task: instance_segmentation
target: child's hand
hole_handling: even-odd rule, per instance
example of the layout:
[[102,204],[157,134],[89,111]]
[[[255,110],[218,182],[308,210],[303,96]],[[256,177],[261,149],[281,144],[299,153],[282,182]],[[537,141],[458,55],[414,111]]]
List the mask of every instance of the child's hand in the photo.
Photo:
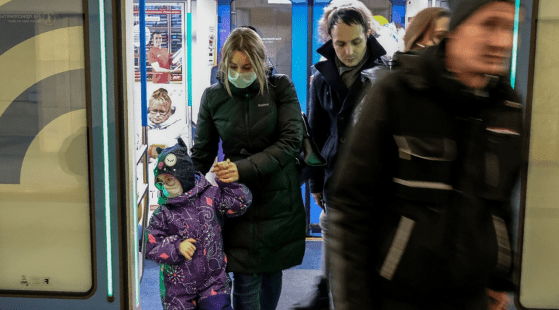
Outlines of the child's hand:
[[226,161],[222,162],[216,163],[214,167],[211,171],[212,172],[216,173],[216,175],[221,182],[228,183],[235,182],[239,180],[239,176],[238,171],[236,164],[231,162],[228,158]]
[[186,240],[185,240],[180,243],[179,248],[180,253],[188,260],[191,261],[196,248],[193,243],[197,242],[195,241],[197,240],[191,238]]

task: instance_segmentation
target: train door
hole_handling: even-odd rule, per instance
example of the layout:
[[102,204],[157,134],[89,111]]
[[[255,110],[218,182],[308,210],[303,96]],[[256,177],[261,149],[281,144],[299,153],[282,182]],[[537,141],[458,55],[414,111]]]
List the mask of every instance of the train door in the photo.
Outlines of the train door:
[[128,262],[135,259],[127,223],[130,216],[125,202],[126,182],[122,166],[127,143],[120,127],[123,120],[120,110],[123,97],[121,92],[120,37],[120,2],[51,0],[40,1],[20,0],[1,0],[0,5],[0,66],[5,72],[0,79],[0,256],[0,307],[6,309],[137,309],[132,275],[137,271]]
[[557,242],[559,213],[557,208],[559,179],[559,103],[558,99],[559,63],[556,45],[559,38],[559,8],[556,1],[544,0],[522,2],[524,22],[521,31],[521,51],[517,78],[526,103],[525,142],[525,169],[522,176],[523,185],[518,198],[521,204],[519,244],[519,261],[520,273],[517,279],[519,283],[515,298],[518,309],[559,309],[559,292],[557,282],[559,271],[557,266],[559,247]]

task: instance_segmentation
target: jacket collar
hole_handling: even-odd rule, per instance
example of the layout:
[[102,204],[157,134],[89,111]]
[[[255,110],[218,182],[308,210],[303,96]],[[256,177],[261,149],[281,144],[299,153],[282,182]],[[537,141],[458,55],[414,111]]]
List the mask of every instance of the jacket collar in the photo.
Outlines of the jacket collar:
[[[336,55],[332,40],[330,40],[316,50],[319,54],[326,58],[326,60],[317,63],[315,67],[324,77],[327,82],[335,91],[339,92],[347,89],[341,80],[341,77],[339,76],[338,69],[335,63]],[[378,42],[375,37],[371,35],[367,40],[367,48],[370,54],[368,61],[363,66],[361,70],[365,70],[375,66],[375,60],[387,53],[382,46]]]

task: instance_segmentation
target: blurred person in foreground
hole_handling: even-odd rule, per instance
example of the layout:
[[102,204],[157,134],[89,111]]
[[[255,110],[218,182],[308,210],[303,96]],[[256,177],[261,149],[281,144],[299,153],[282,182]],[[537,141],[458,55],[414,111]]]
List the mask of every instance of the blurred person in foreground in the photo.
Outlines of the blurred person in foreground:
[[449,36],[438,45],[426,48],[419,57],[412,58],[379,82],[355,110],[346,141],[327,192],[329,234],[328,251],[331,263],[333,304],[336,310],[359,309],[437,310],[442,309],[481,310],[489,308],[488,288],[501,291],[514,289],[510,278],[513,268],[510,240],[512,211],[510,198],[521,165],[522,108],[519,97],[512,89],[508,78],[510,57],[512,49],[515,8],[513,1],[483,0],[465,0],[459,5],[450,22]]
[[[319,33],[327,33],[329,40],[316,51],[326,59],[315,64],[317,72],[314,77],[310,89],[309,114],[309,130],[321,153],[328,162],[326,167],[317,168],[310,180],[310,190],[315,201],[323,210],[320,216],[320,224],[324,247],[328,240],[327,215],[327,202],[323,200],[325,184],[327,184],[337,159],[338,150],[343,147],[345,130],[351,122],[351,116],[355,107],[371,89],[371,85],[375,78],[372,70],[380,66],[374,61],[386,53],[384,49],[372,34],[369,16],[372,20],[372,14],[360,1],[349,1],[340,5],[336,3],[326,8],[319,24]],[[313,293],[309,298],[293,305],[291,309],[328,309],[329,303],[328,274],[328,264],[324,257],[326,251],[323,247],[323,272]]]

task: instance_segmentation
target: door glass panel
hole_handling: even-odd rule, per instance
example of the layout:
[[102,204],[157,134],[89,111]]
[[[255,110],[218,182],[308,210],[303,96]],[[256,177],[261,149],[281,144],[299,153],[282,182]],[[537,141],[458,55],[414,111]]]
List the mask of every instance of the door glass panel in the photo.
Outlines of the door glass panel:
[[0,292],[5,290],[85,293],[92,288],[92,267],[89,166],[84,55],[84,9],[81,1],[49,0],[40,1],[22,0],[1,0],[0,6],[0,66],[4,73],[0,77]]
[[532,109],[530,135],[530,144],[527,181],[521,274],[520,301],[523,307],[543,309],[559,309],[559,288],[557,284],[559,273],[557,262],[559,255],[559,244],[556,239],[559,234],[558,220],[559,216],[559,190],[559,122],[559,89],[556,84],[559,79],[559,52],[557,54],[559,38],[559,8],[556,0],[540,0],[538,16],[535,21],[537,25],[533,87]]
[[251,26],[256,28],[264,43],[269,60],[272,62],[278,73],[287,75],[291,77],[292,48],[291,44],[292,32],[292,5],[289,3],[274,3],[274,1],[262,0],[234,0],[232,10],[234,13],[232,16],[232,24],[231,31],[236,26]]

